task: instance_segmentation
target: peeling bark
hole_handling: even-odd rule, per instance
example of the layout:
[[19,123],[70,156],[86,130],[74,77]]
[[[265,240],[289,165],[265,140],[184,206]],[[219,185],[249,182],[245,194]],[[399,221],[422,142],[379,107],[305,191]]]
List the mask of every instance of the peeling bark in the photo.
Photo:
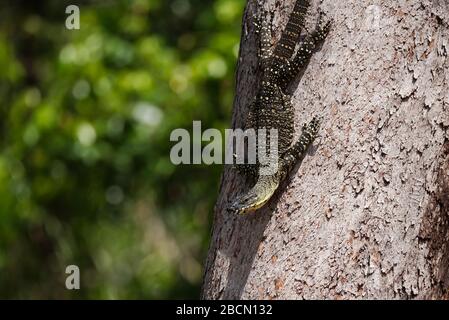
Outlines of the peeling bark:
[[[202,297],[208,299],[373,299],[448,298],[449,280],[449,61],[449,4],[447,0],[350,1],[316,0],[309,20],[314,21],[318,6],[334,19],[333,29],[319,52],[314,55],[308,67],[294,88],[296,138],[303,123],[318,115],[325,117],[318,140],[303,161],[266,207],[249,216],[234,217],[226,213],[226,203],[248,188],[240,176],[229,167],[224,170],[219,198],[215,210],[211,243],[205,269]],[[240,127],[247,111],[247,106],[257,89],[257,44],[250,18],[257,8],[251,0],[245,9],[233,120],[233,126]],[[264,7],[275,13],[273,43],[277,40],[295,0],[265,0]]]

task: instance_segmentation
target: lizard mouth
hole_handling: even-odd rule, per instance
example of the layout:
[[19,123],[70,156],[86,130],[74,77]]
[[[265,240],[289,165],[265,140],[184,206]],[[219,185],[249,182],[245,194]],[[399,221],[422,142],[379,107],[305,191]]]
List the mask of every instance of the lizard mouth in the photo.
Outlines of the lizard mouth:
[[235,214],[242,215],[254,212],[255,211],[263,206],[268,202],[269,198],[270,197],[263,198],[253,197],[249,196],[251,197],[245,197],[244,199],[240,199],[233,203],[228,209],[228,211]]

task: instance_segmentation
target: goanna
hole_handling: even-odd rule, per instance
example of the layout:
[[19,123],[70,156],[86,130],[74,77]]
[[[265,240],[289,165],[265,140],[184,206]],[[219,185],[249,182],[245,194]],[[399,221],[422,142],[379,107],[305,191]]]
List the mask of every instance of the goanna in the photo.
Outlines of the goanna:
[[260,35],[260,43],[259,60],[263,75],[260,82],[260,86],[257,94],[250,106],[244,127],[246,129],[252,128],[257,130],[263,128],[268,132],[271,129],[278,129],[278,169],[276,173],[267,175],[260,174],[260,164],[250,165],[237,165],[237,169],[255,182],[252,188],[246,193],[240,196],[227,209],[232,212],[242,214],[254,211],[266,204],[293,167],[303,156],[309,146],[314,140],[317,134],[320,120],[315,116],[308,124],[304,125],[300,138],[293,144],[294,124],[294,110],[290,96],[286,93],[287,89],[306,65],[318,45],[326,38],[331,25],[330,21],[323,22],[321,16],[314,30],[307,34],[300,42],[300,35],[305,23],[305,18],[310,5],[310,0],[297,0],[288,22],[277,45],[271,51],[271,30],[270,23],[266,17],[254,23],[257,31]]

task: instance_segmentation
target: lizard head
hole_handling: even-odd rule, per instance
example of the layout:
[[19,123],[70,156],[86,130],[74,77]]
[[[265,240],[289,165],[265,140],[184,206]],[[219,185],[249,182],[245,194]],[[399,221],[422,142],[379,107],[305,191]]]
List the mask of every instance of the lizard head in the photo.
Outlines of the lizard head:
[[227,208],[230,213],[242,215],[250,213],[255,211],[263,206],[268,202],[275,191],[279,185],[279,176],[259,176],[259,180],[258,180],[253,188],[246,193],[237,198],[238,199]]
[[245,197],[242,199],[240,199],[236,201],[229,206],[228,211],[229,212],[233,214],[243,215],[246,214],[253,212],[260,208],[267,202],[269,198],[265,200],[266,199],[259,199],[256,197]]
[[266,198],[266,199],[255,196],[257,195],[252,195],[248,194],[239,199],[231,204],[228,208],[228,212],[235,214],[242,215],[246,214],[251,213],[262,207],[269,199],[269,197]]

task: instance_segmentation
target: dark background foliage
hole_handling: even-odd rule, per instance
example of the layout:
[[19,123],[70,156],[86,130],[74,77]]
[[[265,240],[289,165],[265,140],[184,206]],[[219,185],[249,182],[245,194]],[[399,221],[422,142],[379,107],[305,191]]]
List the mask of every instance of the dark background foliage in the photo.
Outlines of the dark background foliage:
[[[216,128],[222,130],[229,125],[234,86],[234,74],[244,0],[182,0],[54,1],[2,1],[0,8],[0,298],[198,298],[204,258],[208,243],[212,208],[217,194],[221,167],[201,165],[174,166],[170,160],[170,133],[176,128],[192,129],[192,120],[201,120],[203,129]],[[72,264],[79,266],[81,273],[81,290],[71,292],[65,288],[65,267]],[[81,30],[67,30],[65,7],[70,4],[80,5]]]

